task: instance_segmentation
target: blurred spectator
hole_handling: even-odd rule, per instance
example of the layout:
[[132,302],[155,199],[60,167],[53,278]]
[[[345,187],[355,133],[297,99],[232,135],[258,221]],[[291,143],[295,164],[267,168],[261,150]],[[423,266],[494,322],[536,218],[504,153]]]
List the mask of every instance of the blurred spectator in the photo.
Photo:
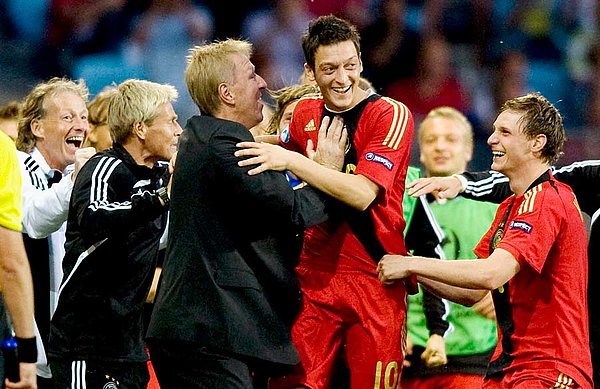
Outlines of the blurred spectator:
[[504,0],[494,2],[493,28],[495,37],[491,42],[496,49],[505,44],[512,48],[523,48],[530,60],[539,60],[560,62],[564,57],[568,34],[573,32],[577,26],[576,9],[573,5],[574,1],[566,0],[534,0],[528,1]]
[[21,108],[21,104],[15,101],[13,101],[6,104],[0,108],[0,129],[5,133],[14,141],[16,141],[18,133],[18,122],[20,114]]
[[478,87],[474,89],[472,102],[472,111],[477,123],[484,133],[486,139],[501,106],[506,100],[516,97],[524,95],[530,91],[527,78],[528,72],[528,60],[523,52],[515,50],[509,50],[491,67],[489,74],[486,78],[482,78],[482,82]]
[[[173,85],[178,91],[185,91],[184,72],[186,65],[186,56],[190,47],[212,39],[214,31],[214,19],[209,9],[190,0],[151,0],[149,8],[141,15],[136,23],[126,48],[127,59],[143,67],[145,78],[154,82]],[[181,93],[180,97],[173,105],[178,115],[185,120],[198,112],[187,93]]]
[[303,71],[304,57],[301,44],[301,36],[307,27],[311,16],[307,9],[306,2],[295,0],[272,0],[272,7],[254,11],[247,16],[242,25],[242,35],[253,43],[255,49],[254,60],[258,73],[262,75],[270,88],[278,89],[298,82]]
[[376,0],[312,0],[307,2],[309,11],[315,16],[321,16],[333,14],[349,21],[361,30],[372,22],[374,15],[371,10],[375,8]]
[[436,34],[443,35],[450,45],[452,54],[452,64],[456,73],[462,83],[472,87],[477,81],[480,67],[484,60],[490,32],[490,21],[493,3],[489,1],[473,0],[429,0],[424,3],[423,10],[424,18],[423,35]]
[[362,31],[362,57],[365,77],[369,79],[378,90],[384,90],[392,81],[414,76],[419,42],[419,34],[415,31],[408,28],[405,22],[406,0],[382,0],[377,15],[377,19]]
[[[124,0],[49,0],[48,28],[46,38],[33,61],[33,65],[38,75],[44,78],[52,76],[70,76],[73,59],[79,56],[107,51],[116,50],[126,35],[129,24],[125,8],[128,3]],[[39,56],[43,57],[43,61],[39,61]]]
[[429,111],[440,106],[450,106],[462,112],[470,112],[470,103],[468,94],[466,90],[454,74],[450,59],[450,48],[447,41],[440,36],[430,36],[424,38],[420,47],[417,65],[417,73],[415,77],[394,81],[387,89],[385,94],[394,99],[405,103],[412,112],[415,118],[415,123],[419,123]]

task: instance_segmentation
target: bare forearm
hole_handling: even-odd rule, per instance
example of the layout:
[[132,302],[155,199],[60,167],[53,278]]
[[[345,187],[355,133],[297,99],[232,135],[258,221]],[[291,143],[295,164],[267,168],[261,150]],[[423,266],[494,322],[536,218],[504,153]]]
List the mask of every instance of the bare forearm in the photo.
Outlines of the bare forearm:
[[379,189],[377,185],[364,176],[344,173],[328,168],[300,155],[296,156],[288,167],[290,171],[313,187],[342,202],[350,206],[359,210],[365,210],[372,202],[376,198]]
[[421,257],[410,257],[407,264],[410,274],[413,274],[449,285],[467,289],[471,289],[478,290],[482,289],[489,290],[496,288],[494,273],[489,261],[485,259],[441,261],[436,259]]
[[437,296],[466,306],[471,306],[482,299],[481,298],[489,292],[486,290],[468,289],[450,285],[437,281],[432,280],[418,275],[417,279],[424,287]]
[[22,240],[21,234],[16,231],[10,230],[0,227],[1,256],[0,261],[0,283],[5,301],[13,323],[16,335],[22,338],[30,338],[34,336],[33,319],[33,291],[30,270]]

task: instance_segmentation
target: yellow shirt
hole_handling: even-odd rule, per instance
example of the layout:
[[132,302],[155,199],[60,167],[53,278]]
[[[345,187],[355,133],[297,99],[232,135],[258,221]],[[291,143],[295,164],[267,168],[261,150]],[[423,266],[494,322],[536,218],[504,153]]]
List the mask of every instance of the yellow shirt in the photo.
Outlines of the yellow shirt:
[[0,226],[12,230],[21,231],[22,227],[21,219],[22,215],[21,193],[22,180],[15,145],[11,138],[7,136],[4,132],[0,131]]

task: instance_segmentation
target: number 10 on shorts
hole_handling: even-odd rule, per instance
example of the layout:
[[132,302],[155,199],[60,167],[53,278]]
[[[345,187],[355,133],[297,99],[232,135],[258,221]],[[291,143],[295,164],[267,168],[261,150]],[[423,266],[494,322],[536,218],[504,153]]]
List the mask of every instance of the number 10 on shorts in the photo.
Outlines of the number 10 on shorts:
[[374,389],[397,389],[399,385],[400,372],[398,364],[395,360],[388,363],[384,370],[382,361],[378,361],[376,367],[376,372],[375,376]]

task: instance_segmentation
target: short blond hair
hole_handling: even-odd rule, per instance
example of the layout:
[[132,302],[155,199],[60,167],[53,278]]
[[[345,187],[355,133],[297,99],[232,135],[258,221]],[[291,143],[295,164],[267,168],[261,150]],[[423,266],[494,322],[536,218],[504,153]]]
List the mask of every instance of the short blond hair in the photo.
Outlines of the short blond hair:
[[119,84],[109,102],[107,123],[109,125],[113,142],[122,144],[131,134],[135,123],[141,122],[150,125],[157,115],[159,106],[163,104],[175,101],[178,97],[178,93],[174,86],[166,84],[160,84],[144,80],[130,79]]
[[89,92],[83,80],[74,81],[66,78],[55,77],[47,81],[36,85],[23,101],[21,116],[18,127],[18,135],[16,143],[17,149],[30,154],[36,144],[36,138],[31,129],[31,124],[34,120],[43,118],[46,113],[45,108],[45,104],[47,97],[51,97],[63,92],[71,92],[81,97],[86,104],[89,96]]
[[252,53],[252,45],[248,42],[243,40],[227,39],[227,40],[194,47],[189,50],[189,54],[187,58],[187,66],[185,72],[185,80],[190,95],[202,114],[214,115],[220,107],[221,103],[218,92],[219,85],[224,82],[234,82],[235,64],[231,57],[232,55],[239,54],[245,56],[250,57]]
[[422,142],[422,133],[423,123],[429,119],[439,118],[443,118],[452,120],[459,124],[464,130],[466,144],[472,147],[473,143],[473,129],[471,124],[464,114],[454,108],[446,106],[441,106],[430,111],[427,115],[423,120],[419,126],[418,133],[418,140],[420,145]]

